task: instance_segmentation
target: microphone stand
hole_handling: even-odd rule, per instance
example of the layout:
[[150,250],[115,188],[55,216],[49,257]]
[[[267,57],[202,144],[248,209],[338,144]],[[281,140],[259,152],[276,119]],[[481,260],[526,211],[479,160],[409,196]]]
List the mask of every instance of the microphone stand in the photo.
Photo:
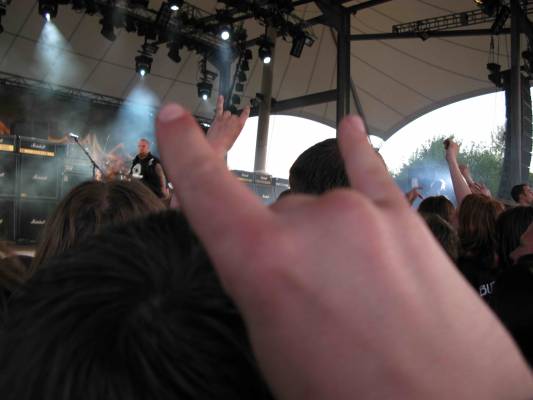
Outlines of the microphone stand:
[[102,176],[105,175],[103,171],[94,160],[86,149],[82,146],[77,137],[71,136],[79,147],[80,147],[91,163],[93,168],[93,179],[95,179],[96,175],[96,169],[97,169],[101,172]]

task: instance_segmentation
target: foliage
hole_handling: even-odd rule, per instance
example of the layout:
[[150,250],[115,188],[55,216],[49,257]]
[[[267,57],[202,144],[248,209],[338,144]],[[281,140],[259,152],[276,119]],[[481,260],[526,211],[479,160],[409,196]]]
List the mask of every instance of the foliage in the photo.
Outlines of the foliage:
[[[504,146],[504,128],[500,127],[497,132],[491,135],[491,143],[487,146],[483,146],[478,144],[474,144],[468,148],[461,147],[461,151],[458,158],[460,164],[464,164],[468,165],[475,181],[484,183],[490,189],[493,194],[497,194],[502,170]],[[446,137],[442,136],[429,141],[420,148],[416,152],[394,177],[400,182],[406,182],[409,174],[409,170],[414,169],[420,170],[429,169],[437,169],[448,170],[443,143]]]

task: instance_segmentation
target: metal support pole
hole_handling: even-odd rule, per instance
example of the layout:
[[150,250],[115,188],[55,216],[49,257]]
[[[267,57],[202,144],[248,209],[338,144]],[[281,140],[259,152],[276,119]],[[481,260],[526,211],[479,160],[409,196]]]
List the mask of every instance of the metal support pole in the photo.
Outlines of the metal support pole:
[[264,172],[266,167],[266,161],[268,141],[269,122],[271,111],[273,75],[275,56],[275,46],[277,35],[276,29],[268,27],[267,32],[267,36],[273,45],[272,48],[272,61],[268,64],[263,64],[261,91],[263,98],[261,102],[259,111],[258,128],[256,143],[255,164],[253,169],[257,172]]
[[344,117],[350,113],[350,60],[351,56],[350,51],[350,13],[344,12],[339,19],[339,24],[337,28],[338,35],[337,46],[337,126]]
[[511,184],[515,185],[522,182],[522,154],[521,149],[522,127],[522,113],[521,90],[521,77],[520,66],[521,60],[520,37],[520,21],[521,9],[519,4],[519,0],[511,0],[511,67],[510,104],[511,132],[507,133],[511,135],[511,147],[510,151],[511,161]]

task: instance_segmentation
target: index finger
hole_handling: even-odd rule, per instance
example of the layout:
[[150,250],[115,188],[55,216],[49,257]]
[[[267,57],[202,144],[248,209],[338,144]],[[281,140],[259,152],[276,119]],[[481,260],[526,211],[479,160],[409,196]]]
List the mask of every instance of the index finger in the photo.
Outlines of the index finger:
[[242,111],[240,116],[239,118],[242,125],[244,126],[245,123],[249,117],[251,109],[249,105],[247,105]]
[[[212,149],[193,116],[175,103],[162,108],[156,122],[156,135],[161,156],[166,172],[174,188],[183,212],[213,259],[223,259],[228,257],[228,248],[237,251],[241,247],[237,242],[243,235],[240,231],[252,226],[266,226],[269,213],[256,196],[243,185],[228,171],[224,162]],[[233,262],[229,265],[239,264]]]
[[219,97],[218,95],[217,101],[215,113],[215,117],[219,117],[223,115],[224,111],[224,96],[220,95]]
[[352,187],[368,197],[376,204],[387,207],[394,206],[401,206],[405,207],[407,204],[403,194],[397,186],[385,167],[384,163],[380,160],[375,151],[368,142],[365,128],[362,120],[359,117],[351,116],[343,119],[340,123],[338,137],[340,150],[344,160],[346,171]]

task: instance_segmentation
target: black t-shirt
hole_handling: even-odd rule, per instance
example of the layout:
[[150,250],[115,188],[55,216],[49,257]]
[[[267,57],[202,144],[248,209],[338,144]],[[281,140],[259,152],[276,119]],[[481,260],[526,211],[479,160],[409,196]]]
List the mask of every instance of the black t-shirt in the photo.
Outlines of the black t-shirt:
[[499,269],[488,267],[483,261],[470,258],[460,257],[457,263],[459,269],[463,275],[472,286],[486,302],[490,305],[492,300],[494,285],[500,273]]
[[130,173],[133,178],[139,179],[155,193],[159,197],[163,197],[160,179],[156,171],[156,167],[161,161],[150,153],[148,155],[142,159],[137,155],[132,162],[132,166],[130,170]]

